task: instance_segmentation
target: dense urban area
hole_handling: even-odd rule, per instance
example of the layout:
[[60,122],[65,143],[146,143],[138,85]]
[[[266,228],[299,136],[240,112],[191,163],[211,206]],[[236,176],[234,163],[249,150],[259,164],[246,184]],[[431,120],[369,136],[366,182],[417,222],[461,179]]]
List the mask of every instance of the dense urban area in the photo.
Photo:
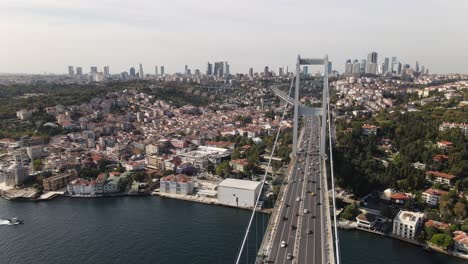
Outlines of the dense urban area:
[[[84,73],[83,68],[70,66],[66,75],[0,75],[0,195],[9,200],[45,201],[58,196],[74,198],[153,195],[210,204],[260,210],[267,213],[273,208],[289,166],[292,140],[291,105],[283,120],[284,102],[271,90],[272,85],[287,92],[294,75],[286,66],[273,71],[267,67],[260,73],[249,70],[248,74],[231,74],[227,62],[207,63],[206,72],[186,66],[183,73],[166,74],[163,66],[156,66],[152,74],[144,74],[142,65],[119,74],[111,74],[107,65],[101,73],[96,66]],[[468,258],[468,74],[430,74],[427,68],[400,63],[395,57],[378,64],[377,53],[371,52],[366,60],[346,60],[345,73],[339,74],[329,64],[333,151],[335,159],[337,210],[340,228],[356,229],[402,240],[454,256]],[[321,72],[313,73],[305,66],[301,71],[303,82],[300,101],[306,106],[318,106],[321,102],[322,91]],[[274,154],[272,150],[276,134],[280,130],[280,136]],[[266,173],[265,187],[261,188],[261,180]],[[255,203],[259,194],[261,203]]]

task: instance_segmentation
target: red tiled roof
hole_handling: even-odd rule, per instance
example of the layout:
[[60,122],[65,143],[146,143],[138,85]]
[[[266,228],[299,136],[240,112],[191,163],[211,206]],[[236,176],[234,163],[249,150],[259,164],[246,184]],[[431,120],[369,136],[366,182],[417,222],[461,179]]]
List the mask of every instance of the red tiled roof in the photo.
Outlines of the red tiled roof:
[[391,199],[400,200],[405,200],[411,198],[405,194],[401,193],[395,193],[390,196]]
[[468,244],[468,236],[465,232],[461,231],[456,231],[452,233],[454,234],[454,236],[453,240],[454,240],[459,243],[466,244]]
[[428,220],[425,224],[426,227],[435,227],[439,229],[444,229],[449,228],[449,225],[446,223],[430,220]]
[[363,126],[362,124],[362,129],[376,129],[380,127],[374,125],[364,124]]
[[445,145],[453,145],[453,143],[448,141],[439,141],[438,144]]
[[454,179],[455,178],[457,177],[454,175],[449,174],[436,171],[429,171],[425,173],[427,174],[425,175],[432,175],[436,177],[439,177],[444,178],[450,180]]
[[430,188],[423,192],[431,195],[441,196],[447,193],[448,192],[438,189],[437,189]]
[[236,160],[231,160],[231,162],[242,166],[246,166],[248,163],[249,162],[245,159],[234,159]]
[[161,181],[169,181],[184,182],[188,182],[192,180],[188,177],[182,174],[177,174],[179,175],[171,175],[161,178]]

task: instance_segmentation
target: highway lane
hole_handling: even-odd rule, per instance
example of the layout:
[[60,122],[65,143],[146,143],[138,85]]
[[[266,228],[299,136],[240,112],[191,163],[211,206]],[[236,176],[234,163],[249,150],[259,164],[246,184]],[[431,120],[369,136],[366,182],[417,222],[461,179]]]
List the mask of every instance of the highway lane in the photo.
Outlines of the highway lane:
[[[322,217],[321,210],[321,205],[317,205],[321,198],[319,186],[321,182],[320,171],[320,156],[318,155],[319,149],[319,118],[311,118],[312,120],[311,138],[307,148],[307,153],[305,165],[307,170],[306,189],[311,193],[307,193],[304,198],[304,208],[308,209],[310,213],[303,213],[303,224],[301,230],[300,229],[299,249],[296,263],[322,263],[322,253],[321,249],[322,245],[321,233],[322,235],[321,224]],[[309,229],[312,234],[307,234]]]
[[[289,253],[295,263],[321,263],[322,259],[321,252],[321,221],[322,216],[320,207],[317,203],[320,197],[319,192],[320,178],[318,148],[319,150],[319,144],[317,136],[319,135],[319,119],[315,117],[305,118],[304,128],[299,141],[299,153],[291,170],[290,174],[287,178],[287,186],[284,196],[284,204],[280,209],[279,221],[277,229],[273,239],[271,253],[268,259],[269,263],[292,263],[287,257]],[[282,240],[286,242],[287,246],[282,249],[281,245]],[[298,256],[294,256],[294,247],[297,246],[296,254],[298,250]],[[305,213],[301,206],[303,202],[303,209],[307,209],[310,213]],[[292,226],[298,227],[299,221],[301,224],[299,228],[293,230]],[[300,202],[295,201],[297,197],[301,198]],[[311,230],[312,234],[307,234],[307,230]],[[314,196],[309,192],[315,192]]]
[[[300,196],[299,192],[301,189],[299,178],[301,172],[298,166],[297,160],[293,160],[294,164],[290,174],[286,179],[287,188],[285,190],[284,205],[280,208],[279,221],[273,240],[271,253],[269,257],[269,263],[282,263],[286,262],[288,253],[292,255],[294,246],[294,239],[296,230],[293,230],[291,226],[297,226],[298,217],[295,215],[298,211],[298,204],[296,201],[296,197]],[[304,131],[306,133],[301,133],[301,137],[299,141],[300,143],[304,139],[304,135],[309,134]],[[282,248],[281,243],[283,240],[287,243],[286,247]]]

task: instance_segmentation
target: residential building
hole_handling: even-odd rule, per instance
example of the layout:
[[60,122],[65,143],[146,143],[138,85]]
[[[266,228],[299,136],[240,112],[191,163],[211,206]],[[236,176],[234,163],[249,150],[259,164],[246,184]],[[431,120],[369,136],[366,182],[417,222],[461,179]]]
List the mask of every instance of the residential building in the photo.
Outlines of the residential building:
[[221,182],[218,186],[218,202],[225,205],[240,207],[248,208],[252,208],[255,206],[258,195],[260,195],[260,190],[261,184],[260,182],[244,180],[234,179],[228,178]]
[[364,124],[361,128],[361,132],[362,134],[367,136],[370,135],[376,135],[379,128],[379,127],[374,125]]
[[46,192],[51,191],[55,191],[61,188],[66,187],[69,182],[73,180],[77,177],[76,171],[73,171],[69,172],[60,174],[47,178],[43,179],[43,183],[44,191]]
[[454,246],[455,250],[461,252],[465,254],[468,254],[468,234],[462,231],[456,231],[452,233],[454,234],[454,236],[453,241],[454,239]]
[[444,122],[439,126],[439,130],[442,131],[446,131],[452,129],[460,129],[466,137],[467,135],[468,137],[468,124],[464,123],[454,123]]
[[30,110],[22,109],[23,110],[18,110],[16,113],[17,118],[21,120],[28,120],[32,118],[32,113],[34,113]]
[[408,239],[415,239],[417,231],[422,224],[424,214],[415,212],[401,210],[394,219],[393,226],[393,230],[392,234],[398,236]]
[[67,184],[67,191],[70,195],[83,196],[95,196],[97,193],[96,183],[95,179],[90,181],[79,178],[73,180]]
[[441,141],[437,142],[437,144],[438,148],[445,149],[449,148],[453,146],[453,143],[448,141]]
[[422,198],[426,203],[430,205],[435,206],[437,205],[441,196],[447,193],[448,192],[438,189],[428,188],[430,189],[428,189],[422,193]]
[[236,160],[231,160],[229,163],[233,170],[236,170],[240,172],[244,172],[244,168],[248,165],[248,163],[247,159],[234,159]]
[[376,215],[372,214],[368,214],[360,213],[356,218],[357,222],[357,226],[363,228],[369,229],[373,228],[376,222],[377,222],[377,218]]
[[223,148],[212,147],[206,146],[199,146],[198,149],[184,153],[180,154],[181,160],[184,163],[188,162],[194,165],[194,167],[202,171],[206,170],[209,163],[210,162],[216,165],[220,163],[224,159],[229,157],[230,153],[227,149]]
[[440,183],[449,186],[453,186],[456,176],[454,175],[449,174],[437,171],[427,171],[426,174],[426,179],[434,183]]
[[26,148],[27,153],[31,160],[37,159],[41,157],[42,155],[42,146],[31,146]]
[[161,178],[160,183],[160,192],[164,193],[179,194],[188,195],[192,194],[194,190],[194,186],[192,181],[191,178],[181,174],[177,174],[179,175],[171,175],[164,177]]

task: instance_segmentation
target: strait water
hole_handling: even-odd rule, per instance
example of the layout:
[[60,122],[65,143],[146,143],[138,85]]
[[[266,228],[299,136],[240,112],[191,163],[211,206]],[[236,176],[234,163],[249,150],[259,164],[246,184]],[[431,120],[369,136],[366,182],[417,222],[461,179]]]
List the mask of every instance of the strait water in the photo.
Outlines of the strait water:
[[[77,199],[61,198],[46,202],[13,202],[0,199],[0,220],[17,216],[24,220],[25,224],[16,226],[0,225],[0,263],[65,263],[69,264],[78,263],[173,263],[177,264],[194,263],[206,264],[215,263],[234,263],[250,215],[249,211],[201,204],[157,197],[120,197],[99,199]],[[432,252],[398,241],[356,231],[345,231],[340,233],[343,264],[373,263],[383,264],[404,263],[437,263],[452,264],[467,263],[461,260]],[[261,215],[254,221],[255,225],[248,241],[249,263],[253,261],[268,219],[268,215]],[[243,263],[247,263],[247,258],[245,254],[242,258]]]

